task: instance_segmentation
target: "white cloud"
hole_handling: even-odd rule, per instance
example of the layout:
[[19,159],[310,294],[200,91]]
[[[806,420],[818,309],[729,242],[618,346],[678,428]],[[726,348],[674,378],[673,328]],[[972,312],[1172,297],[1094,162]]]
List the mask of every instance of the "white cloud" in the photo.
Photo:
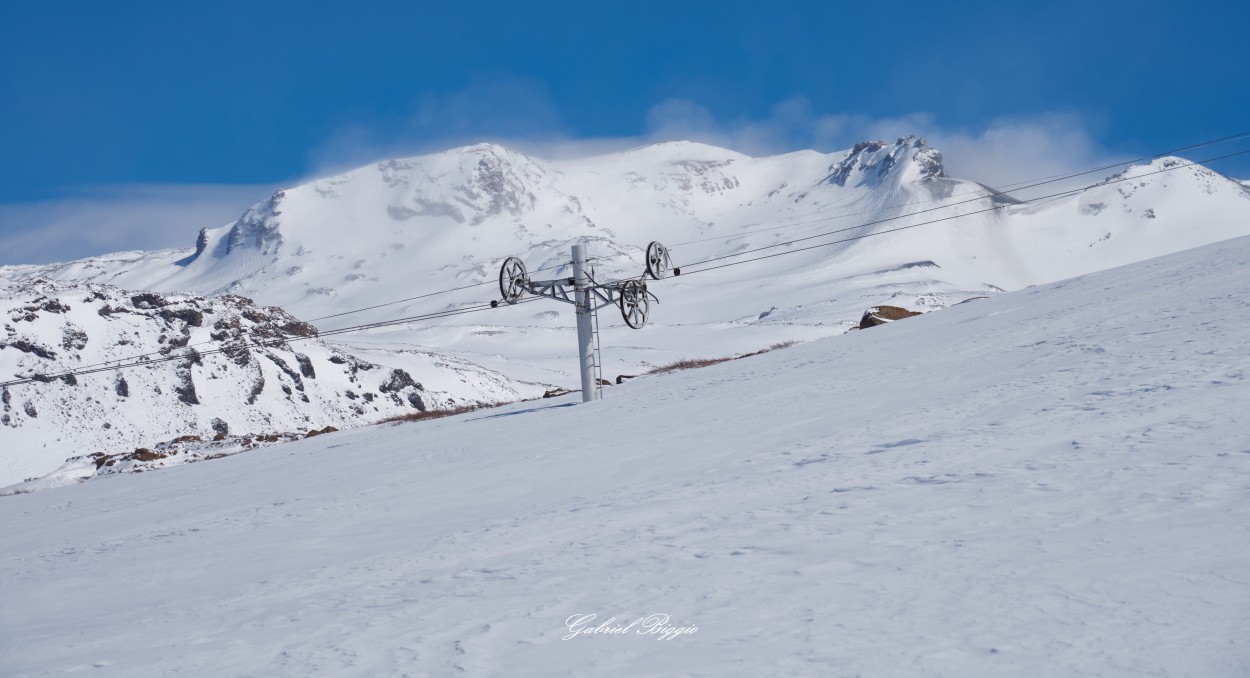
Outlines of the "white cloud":
[[0,265],[63,261],[115,251],[193,247],[198,229],[205,227],[217,227],[234,221],[251,205],[264,199],[274,189],[264,186],[208,185],[128,185],[82,189],[73,197],[33,202],[0,205]]
[[1094,139],[1089,121],[1075,114],[1050,112],[1024,117],[998,119],[972,127],[952,127],[921,110],[883,117],[844,112],[818,112],[805,97],[795,97],[775,103],[763,117],[722,118],[697,101],[675,97],[652,105],[642,117],[639,134],[617,137],[590,137],[570,131],[545,87],[538,81],[516,78],[484,78],[454,93],[418,96],[408,120],[385,134],[365,124],[343,127],[310,155],[311,176],[323,176],[387,158],[408,156],[482,142],[500,143],[541,158],[558,159],[608,153],[662,141],[693,140],[758,156],[808,149],[831,152],[849,148],[861,140],[892,140],[913,134],[927,138],[930,146],[943,152],[948,174],[996,186],[1088,168],[1112,160],[1112,153]]
[[577,138],[566,127],[546,88],[539,82],[521,78],[482,78],[457,91],[446,94],[428,93],[415,98],[411,114],[402,120],[377,123],[358,122],[342,126],[310,152],[307,159],[310,167],[308,179],[335,174],[381,160],[416,155],[484,142],[495,142],[517,147],[555,144]]
[[[1046,113],[1028,117],[998,119],[973,129],[953,129],[939,123],[931,114],[920,112],[881,118],[846,113],[824,114],[814,112],[807,101],[798,97],[775,104],[766,117],[721,122],[699,104],[685,100],[668,100],[650,109],[645,141],[688,139],[714,144],[754,155],[766,155],[805,149],[829,152],[846,149],[863,140],[892,140],[914,134],[927,139],[929,146],[942,151],[948,175],[998,186],[1074,172],[1110,162],[1113,154],[1094,139],[1085,120],[1074,114]],[[1090,176],[1079,180],[1085,183],[1102,178]]]

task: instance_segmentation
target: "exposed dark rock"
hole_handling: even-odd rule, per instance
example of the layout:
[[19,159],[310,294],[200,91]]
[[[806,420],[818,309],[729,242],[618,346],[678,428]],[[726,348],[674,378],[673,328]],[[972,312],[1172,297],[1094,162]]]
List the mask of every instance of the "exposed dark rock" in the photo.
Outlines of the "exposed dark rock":
[[178,367],[176,374],[180,382],[174,387],[174,391],[179,401],[189,405],[196,405],[200,404],[196,391],[194,382],[192,376],[189,363],[184,363]]
[[0,342],[0,349],[7,347],[15,348],[23,352],[29,353],[45,359],[53,359],[57,356],[56,352],[25,339],[17,340],[6,343]]
[[197,235],[195,252],[192,258],[197,258],[207,250],[208,240],[207,228],[202,228]]
[[210,427],[219,435],[224,436],[229,434],[229,427],[226,421],[219,418],[215,418],[210,422]]
[[638,377],[635,375],[618,375],[615,381],[616,385],[622,384],[624,381]]
[[863,329],[922,314],[899,307],[883,305],[871,308],[865,311],[858,328]]
[[249,364],[251,355],[251,351],[244,345],[240,343],[227,346],[222,349],[223,354],[238,366],[242,367]]
[[214,324],[210,333],[210,338],[216,341],[224,341],[228,339],[238,339],[241,335],[241,323],[237,317],[228,320],[224,318],[217,320]]
[[315,371],[311,359],[306,355],[298,353],[294,355],[299,366],[300,372],[304,377],[312,379],[316,377]]
[[281,214],[279,206],[285,195],[284,191],[278,189],[267,202],[251,208],[233,225],[224,239],[225,255],[240,247],[249,246],[260,250],[266,255],[277,249],[282,241],[278,218]]
[[269,319],[259,311],[251,309],[244,309],[240,315],[245,319],[256,324],[263,324]]
[[119,375],[115,383],[114,388],[116,394],[121,397],[129,397],[129,390],[128,383],[125,378]]
[[305,437],[310,438],[319,435],[335,432],[339,430],[333,426],[327,426],[322,429],[318,430],[309,430]]
[[154,461],[160,459],[166,458],[167,455],[159,452],[155,452],[147,448],[137,448],[134,452],[126,456],[130,459],[136,461]]
[[43,302],[38,308],[47,312],[60,314],[70,310],[69,306],[61,303],[59,300],[54,299]]
[[194,308],[180,308],[176,309],[162,308],[160,315],[164,320],[169,321],[175,319],[181,320],[188,325],[198,327],[203,325],[204,315],[201,311]]
[[393,370],[388,378],[378,389],[381,393],[391,393],[396,392],[408,387],[413,387],[418,390],[423,391],[424,387],[416,381],[404,370],[398,368]]
[[263,354],[269,359],[285,374],[294,382],[294,388],[300,391],[304,391],[305,389],[301,375],[292,369],[283,359],[269,352]]
[[246,400],[247,404],[254,404],[259,396],[263,391],[266,383],[262,372],[258,369]]
[[297,320],[292,322],[287,322],[279,326],[280,331],[285,335],[291,337],[314,337],[318,335],[318,331],[316,327],[309,323]]
[[68,350],[82,350],[86,348],[86,332],[72,325],[68,325],[61,333],[61,348]]
[[168,303],[163,297],[155,293],[146,292],[132,296],[131,301],[132,305],[141,309],[156,309],[167,305]]
[[561,387],[557,387],[557,388],[549,390],[544,393],[543,398],[552,398],[562,396],[573,392],[568,389]]
[[38,414],[36,409],[32,401],[28,400],[23,403],[23,409],[26,415],[32,418],[37,418]]
[[875,152],[884,147],[884,143],[879,141],[870,142],[864,141],[856,144],[846,158],[832,167],[830,175],[826,178],[827,182],[843,186],[863,154]]
[[407,399],[410,405],[414,408],[420,411],[426,411],[427,408],[423,400],[419,394],[415,391],[408,394]]

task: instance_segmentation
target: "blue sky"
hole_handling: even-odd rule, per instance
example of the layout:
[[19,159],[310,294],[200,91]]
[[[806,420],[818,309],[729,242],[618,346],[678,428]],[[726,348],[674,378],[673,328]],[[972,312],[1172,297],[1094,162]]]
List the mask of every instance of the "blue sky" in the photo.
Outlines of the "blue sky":
[[[1099,2],[644,2],[74,2],[0,2],[0,263],[45,261],[117,249],[190,245],[196,229],[226,223],[274,187],[388,156],[419,153],[482,140],[505,141],[541,155],[577,154],[678,137],[696,138],[758,154],[806,148],[832,151],[864,138],[920,133],[945,152],[952,173],[997,184],[1250,130],[1250,85],[1245,30],[1250,23],[1250,2]],[[1250,167],[1244,162],[1214,168],[1245,179]]]

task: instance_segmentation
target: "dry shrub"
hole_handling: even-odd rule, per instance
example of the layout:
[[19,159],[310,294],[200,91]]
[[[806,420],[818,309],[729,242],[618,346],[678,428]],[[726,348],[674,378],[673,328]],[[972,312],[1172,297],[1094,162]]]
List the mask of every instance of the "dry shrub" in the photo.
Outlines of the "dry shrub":
[[776,350],[787,348],[796,344],[795,340],[776,343],[766,348],[749,353],[730,357],[695,359],[685,359],[666,365],[654,368],[645,374],[661,374],[683,370],[701,368],[721,363],[759,355]]
[[680,360],[676,362],[651,369],[646,374],[662,374],[677,371],[701,368],[729,361],[735,359],[734,357],[723,357],[719,358],[689,359]]
[[384,418],[377,422],[379,424],[423,421],[468,413],[487,407],[494,407],[499,405],[488,406],[474,404],[465,405],[443,410],[429,410],[396,415]]

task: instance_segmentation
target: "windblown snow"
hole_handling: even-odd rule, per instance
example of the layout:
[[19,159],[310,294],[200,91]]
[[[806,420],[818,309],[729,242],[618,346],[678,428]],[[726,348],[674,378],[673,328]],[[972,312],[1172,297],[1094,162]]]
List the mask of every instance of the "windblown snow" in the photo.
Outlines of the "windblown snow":
[[[1229,676],[1250,674],[1250,435],[1241,423],[1250,394],[1249,238],[1241,238],[1124,267],[966,303],[935,313],[701,369],[636,379],[591,404],[543,401],[428,422],[345,431],[215,461],[0,499],[0,674],[20,676],[90,671],[99,675],[502,675],[1125,676]],[[635,624],[624,634],[589,633]]]
[[[1250,188],[1207,169],[1167,157],[1128,170],[1083,193],[1030,203],[948,175],[941,154],[914,136],[890,142],[872,141],[838,153],[803,152],[759,158],[690,142],[665,143],[598,157],[554,163],[488,144],[384,162],[276,192],[228,226],[201,230],[192,250],[118,253],[64,264],[0,268],[5,308],[25,308],[41,295],[70,305],[103,284],[124,298],[147,292],[215,300],[229,294],[282,310],[322,330],[466,307],[496,299],[499,264],[508,256],[520,256],[537,279],[567,277],[570,244],[587,242],[598,280],[641,274],[644,248],[653,239],[667,244],[684,275],[651,284],[659,300],[644,331],[627,330],[611,307],[600,312],[603,376],[633,375],[678,360],[748,353],[773,344],[835,336],[856,325],[865,310],[883,304],[925,311],[1207,244],[1250,233]],[[77,387],[57,381],[12,389],[15,402],[30,401],[36,411],[84,413],[61,432],[62,416],[35,419],[10,411],[10,425],[0,428],[0,445],[24,457],[22,462],[0,461],[0,485],[53,471],[68,457],[132,451],[184,435],[204,435],[211,419],[273,421],[247,433],[266,435],[363,423],[381,412],[339,416],[358,407],[340,383],[307,409],[278,387],[285,371],[265,376],[275,398],[249,403],[237,394],[193,404],[117,398],[108,391],[119,377],[109,372],[81,377]],[[336,351],[362,361],[404,371],[446,403],[495,402],[536,395],[551,387],[578,387],[572,307],[547,301],[325,338],[307,355]],[[92,337],[85,350],[41,358],[11,347],[0,349],[4,377],[69,369],[122,354],[104,345],[115,337]],[[199,389],[215,377],[245,394],[253,378],[217,357],[205,365],[163,365],[166,380],[182,368]],[[46,347],[58,344],[68,325],[49,317],[35,324],[9,320],[6,333]],[[136,342],[147,351],[161,349],[162,320],[144,323]],[[754,256],[787,255],[706,271],[762,247]],[[61,284],[54,294],[31,290],[35,280]],[[116,419],[135,423],[114,429],[99,428]],[[339,314],[387,303],[362,313]]]

